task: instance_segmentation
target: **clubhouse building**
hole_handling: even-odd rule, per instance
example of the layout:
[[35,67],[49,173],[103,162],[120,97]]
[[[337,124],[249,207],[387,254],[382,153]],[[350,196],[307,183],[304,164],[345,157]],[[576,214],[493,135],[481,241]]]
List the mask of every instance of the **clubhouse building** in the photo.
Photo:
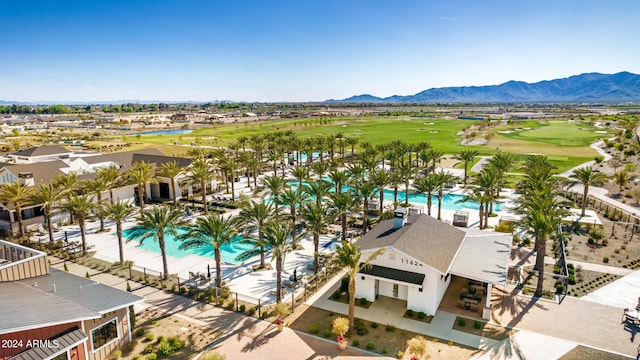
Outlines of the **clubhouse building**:
[[491,292],[493,284],[506,284],[509,256],[513,235],[502,233],[455,227],[424,214],[408,215],[408,208],[398,208],[394,213],[394,219],[383,221],[356,242],[362,252],[363,261],[380,248],[386,251],[373,260],[370,267],[359,272],[356,282],[356,298],[364,298],[373,303],[380,295],[405,301],[407,310],[434,315],[454,277],[458,280],[456,284],[463,284],[459,290],[458,306],[467,310],[476,311],[484,318],[489,318],[491,310]]

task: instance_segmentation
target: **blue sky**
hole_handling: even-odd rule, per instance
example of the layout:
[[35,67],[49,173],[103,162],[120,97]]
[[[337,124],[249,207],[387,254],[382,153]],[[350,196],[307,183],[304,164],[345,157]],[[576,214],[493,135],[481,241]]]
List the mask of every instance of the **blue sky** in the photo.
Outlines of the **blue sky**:
[[444,1],[313,0],[269,1],[164,1],[160,0],[94,1],[0,1],[0,100],[31,101],[87,101],[118,100],[210,101],[217,100],[252,101],[319,101],[366,93],[379,96],[408,95],[433,87],[499,84],[511,80],[534,82],[589,72],[613,73],[621,71],[640,73],[640,0],[607,1],[574,0]]

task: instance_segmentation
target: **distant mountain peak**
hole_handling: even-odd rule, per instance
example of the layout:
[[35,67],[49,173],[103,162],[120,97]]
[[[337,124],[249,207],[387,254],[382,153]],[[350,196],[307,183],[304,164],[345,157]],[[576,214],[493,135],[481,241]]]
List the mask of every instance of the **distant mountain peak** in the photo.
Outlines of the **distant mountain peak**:
[[358,95],[341,100],[331,100],[338,102],[449,102],[492,103],[523,102],[640,102],[640,75],[625,71],[613,74],[587,73],[554,80],[546,80],[534,83],[512,80],[498,85],[431,88],[412,95],[404,96],[398,95],[382,98],[367,94]]

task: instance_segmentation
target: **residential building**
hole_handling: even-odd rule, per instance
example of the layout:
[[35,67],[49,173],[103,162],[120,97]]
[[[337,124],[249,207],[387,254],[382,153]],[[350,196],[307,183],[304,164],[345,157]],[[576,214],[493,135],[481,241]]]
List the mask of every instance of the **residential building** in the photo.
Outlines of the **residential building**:
[[15,360],[51,359],[98,360],[107,358],[112,351],[132,341],[130,317],[130,308],[145,299],[129,292],[119,290],[103,284],[56,269],[49,267],[45,253],[5,241],[0,240],[0,320],[0,360],[10,359]]

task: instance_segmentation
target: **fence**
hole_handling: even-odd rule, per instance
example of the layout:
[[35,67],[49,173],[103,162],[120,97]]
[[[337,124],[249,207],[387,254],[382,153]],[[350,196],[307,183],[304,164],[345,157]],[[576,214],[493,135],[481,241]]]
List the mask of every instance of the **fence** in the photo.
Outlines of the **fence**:
[[[595,211],[603,212],[605,216],[614,221],[622,222],[630,224],[640,224],[640,217],[639,217],[611,204],[601,200],[592,196],[588,196],[587,205],[592,207]],[[582,193],[571,191],[566,191],[564,194],[565,197],[572,200],[581,205],[582,197]]]

